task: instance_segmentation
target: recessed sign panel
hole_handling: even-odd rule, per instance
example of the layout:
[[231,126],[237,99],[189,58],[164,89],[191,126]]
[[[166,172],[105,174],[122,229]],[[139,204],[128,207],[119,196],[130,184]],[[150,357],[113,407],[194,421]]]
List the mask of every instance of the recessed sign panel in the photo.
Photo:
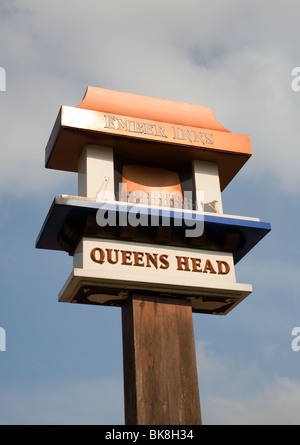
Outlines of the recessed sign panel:
[[91,304],[100,304],[116,306],[121,306],[123,301],[132,293],[143,291],[153,296],[158,295],[167,295],[191,299],[194,311],[217,314],[225,314],[253,291],[251,285],[236,283],[233,255],[229,253],[200,250],[188,250],[183,248],[167,247],[148,244],[93,238],[83,238],[74,255],[74,269],[59,296],[60,301]]
[[119,241],[93,239],[83,238],[74,256],[74,267],[79,267],[85,270],[93,270],[102,277],[135,282],[160,282],[174,287],[178,285],[192,285],[198,287],[205,283],[218,282],[235,282],[235,273],[232,253],[191,250],[147,244]]

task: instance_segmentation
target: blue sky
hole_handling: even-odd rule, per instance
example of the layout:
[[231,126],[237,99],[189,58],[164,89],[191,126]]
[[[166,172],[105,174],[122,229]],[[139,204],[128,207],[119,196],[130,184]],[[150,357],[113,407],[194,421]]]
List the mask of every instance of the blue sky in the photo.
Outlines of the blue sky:
[[291,350],[292,329],[300,324],[299,265],[299,230],[300,93],[291,90],[292,69],[300,65],[298,20],[300,9],[298,1],[217,1],[187,0],[183,3],[167,1],[138,2],[68,1],[13,0],[0,8],[1,67],[6,70],[6,91],[0,93],[1,157],[0,170],[1,236],[0,263],[0,326],[6,330],[6,351],[0,351],[0,424],[124,424],[123,406],[121,309],[58,303],[57,296],[72,268],[72,260],[66,253],[35,250],[35,242],[54,196],[77,193],[77,174],[47,170],[43,167],[45,147],[60,106],[75,106],[80,103],[88,85],[209,106],[221,124],[232,132],[250,135],[253,156],[223,192],[224,213],[257,217],[272,224],[272,232],[237,265],[237,282],[253,284],[253,294],[225,317],[195,314],[194,324],[202,415],[204,424],[299,424],[300,394],[300,352]]

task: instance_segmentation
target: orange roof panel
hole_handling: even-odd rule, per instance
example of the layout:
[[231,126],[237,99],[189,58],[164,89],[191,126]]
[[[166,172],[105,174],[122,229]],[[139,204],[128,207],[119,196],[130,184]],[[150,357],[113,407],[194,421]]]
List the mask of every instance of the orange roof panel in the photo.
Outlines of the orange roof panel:
[[177,125],[202,128],[228,132],[216,119],[210,107],[190,104],[163,99],[106,89],[89,86],[82,101],[77,107],[94,111],[98,111],[113,114],[128,116],[138,119],[157,121]]
[[210,107],[189,104],[92,87],[88,87],[87,91],[81,103],[76,107],[62,106],[54,126],[46,148],[46,167],[69,171],[78,171],[78,160],[84,147],[88,144],[95,144],[114,147],[114,151],[143,162],[156,163],[176,163],[189,162],[196,159],[218,162],[221,190],[223,190],[249,158],[251,154],[250,136],[231,133],[216,120]]

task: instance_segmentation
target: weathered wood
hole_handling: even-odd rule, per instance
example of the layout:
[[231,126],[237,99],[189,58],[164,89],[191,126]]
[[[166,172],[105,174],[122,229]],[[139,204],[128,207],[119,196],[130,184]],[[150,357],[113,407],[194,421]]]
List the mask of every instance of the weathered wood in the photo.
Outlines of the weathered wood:
[[175,298],[142,296],[134,295],[126,301],[122,309],[123,347],[125,411],[125,423],[133,425],[182,425],[201,424],[201,419],[193,326],[192,309],[189,301]]

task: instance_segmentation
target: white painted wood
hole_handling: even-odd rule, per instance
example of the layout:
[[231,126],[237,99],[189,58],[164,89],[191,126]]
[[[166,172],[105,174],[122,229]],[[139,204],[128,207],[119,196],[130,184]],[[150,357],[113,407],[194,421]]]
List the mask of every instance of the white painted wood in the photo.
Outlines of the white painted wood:
[[93,238],[83,238],[79,244],[73,258],[74,268],[97,272],[99,277],[129,281],[160,283],[174,287],[187,284],[191,286],[200,287],[207,283],[236,282],[233,258],[232,253],[180,248],[171,246],[166,247],[149,244]]
[[114,182],[114,173],[113,148],[95,145],[87,145],[83,151],[78,161],[78,192],[79,196],[87,197],[87,198],[100,200],[113,201],[115,197]]
[[193,160],[193,166],[194,184],[196,195],[196,200],[198,204],[198,208],[201,209],[200,204],[203,200],[207,204],[217,200],[217,206],[219,213],[223,213],[223,210],[221,194],[219,178],[219,174],[218,167],[217,163],[197,160]]

